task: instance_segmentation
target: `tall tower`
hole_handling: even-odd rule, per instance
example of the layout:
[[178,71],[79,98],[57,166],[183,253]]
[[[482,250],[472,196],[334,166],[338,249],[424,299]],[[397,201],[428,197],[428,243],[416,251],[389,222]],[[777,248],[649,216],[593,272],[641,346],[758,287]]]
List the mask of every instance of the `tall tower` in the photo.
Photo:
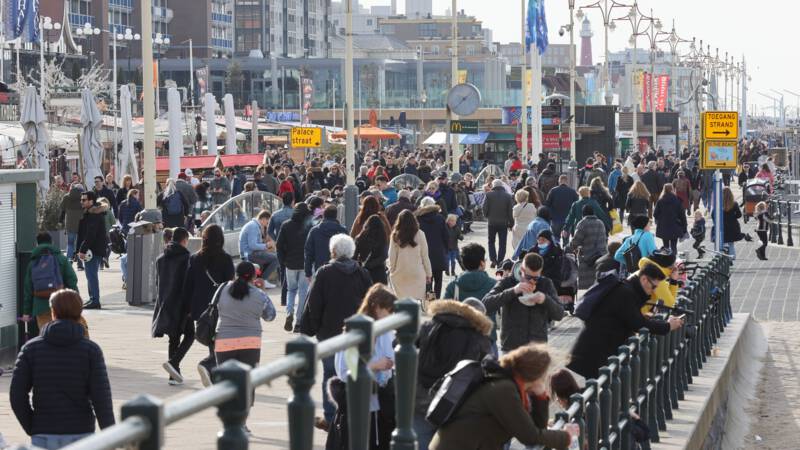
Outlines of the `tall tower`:
[[580,66],[586,67],[593,66],[592,49],[591,39],[593,35],[589,19],[585,17],[581,27],[580,38],[581,36],[581,53]]

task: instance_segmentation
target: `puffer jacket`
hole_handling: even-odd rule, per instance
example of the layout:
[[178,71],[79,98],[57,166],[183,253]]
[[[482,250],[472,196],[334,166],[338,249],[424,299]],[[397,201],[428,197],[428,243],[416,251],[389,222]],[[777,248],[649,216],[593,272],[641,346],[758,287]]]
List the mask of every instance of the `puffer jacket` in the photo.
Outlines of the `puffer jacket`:
[[[480,300],[486,296],[496,284],[496,280],[483,270],[478,270],[464,272],[455,279],[449,282],[445,290],[444,298],[459,301],[463,301],[468,298],[473,297]],[[496,314],[492,314],[488,316],[492,323],[492,328],[490,336],[491,342],[497,342],[497,333]]]
[[447,250],[449,235],[445,221],[440,212],[440,207],[437,205],[431,205],[417,209],[414,213],[417,217],[420,229],[425,235],[427,241],[428,247],[429,258],[432,270],[436,271],[439,270],[443,271],[447,269]]
[[65,215],[64,223],[66,231],[69,233],[78,233],[79,229],[79,224],[84,212],[80,200],[81,194],[85,191],[73,187],[67,195],[62,199],[61,208]]
[[321,341],[342,333],[345,319],[355,314],[365,294],[372,284],[371,278],[366,270],[360,267],[356,261],[345,257],[321,266],[309,288],[305,310],[302,316],[301,332],[309,336],[316,336]]
[[158,280],[158,295],[153,314],[151,333],[153,337],[171,336],[184,329],[185,321],[189,319],[189,314],[191,310],[191,301],[182,294],[183,284],[187,270],[190,255],[189,251],[178,243],[170,242],[156,261]]
[[108,253],[108,236],[106,230],[106,213],[109,207],[96,203],[91,207],[85,211],[83,217],[80,221],[76,245],[78,253],[85,253],[89,250],[93,252],[93,257],[105,257]]

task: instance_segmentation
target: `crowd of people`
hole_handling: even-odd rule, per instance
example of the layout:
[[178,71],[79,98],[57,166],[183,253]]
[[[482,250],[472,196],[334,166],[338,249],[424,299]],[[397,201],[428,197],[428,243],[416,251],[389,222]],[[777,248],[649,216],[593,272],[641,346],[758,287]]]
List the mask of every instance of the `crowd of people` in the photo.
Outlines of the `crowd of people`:
[[[645,326],[654,334],[665,334],[684,324],[678,316],[664,320],[654,315],[654,301],[673,306],[682,274],[677,254],[678,242],[692,236],[699,256],[703,257],[710,189],[694,154],[667,155],[651,149],[612,161],[598,152],[579,170],[577,190],[549,154],[533,165],[510,153],[502,175],[487,177],[477,186],[477,171],[484,166],[468,152],[461,158],[460,173],[447,173],[442,150],[408,151],[392,148],[358,155],[359,212],[349,229],[341,220],[342,160],[327,154],[297,165],[280,152],[271,154],[274,164],[256,168],[251,181],[238,169],[215,170],[208,181],[201,181],[188,169],[157,187],[164,231],[164,252],[157,258],[158,296],[152,317],[152,338],[167,337],[167,359],[163,364],[169,385],[181,385],[186,376],[180,364],[193,345],[206,346],[197,370],[201,383],[210,386],[213,367],[233,358],[254,367],[260,363],[263,323],[276,320],[278,308],[285,308],[284,330],[324,340],[343,333],[345,319],[359,312],[377,320],[391,314],[398,297],[420,300],[428,316],[420,331],[418,381],[414,426],[422,449],[501,448],[513,438],[525,444],[567,449],[579,429],[546,430],[550,399],[564,401],[562,386],[577,386],[592,377],[624,340]],[[136,186],[128,175],[118,187],[111,177],[97,177],[88,191],[75,173],[70,185],[58,180],[69,244],[66,255],[54,248],[48,234],[40,234],[25,278],[24,320],[36,320],[42,334],[24,346],[15,368],[11,396],[13,409],[25,431],[45,448],[55,448],[94,432],[94,414],[101,428],[114,424],[108,379],[99,346],[88,339],[90,329],[81,310],[101,308],[97,274],[109,257],[109,229],[117,223],[125,233],[142,209],[143,185]],[[371,448],[388,449],[393,423],[393,334],[378,337],[368,367],[376,384],[371,397]],[[546,344],[551,326],[572,312],[577,295],[609,275],[620,281],[588,318],[571,352],[570,362],[551,379],[554,366],[562,367]],[[328,432],[327,449],[347,448],[346,395],[348,372],[344,352],[323,358],[322,411],[314,425]],[[261,210],[241,227],[238,243],[240,262],[226,252],[223,228],[216,224],[198,225],[214,206],[252,189],[277,194],[283,206],[275,211]],[[451,421],[435,427],[425,416],[441,380],[464,359],[480,361],[485,381],[463,401]],[[729,256],[735,257],[734,242],[749,238],[738,225],[742,214],[730,188],[724,188],[724,243]],[[47,373],[67,357],[63,370],[74,371],[74,405],[56,398],[53,376]],[[49,257],[58,269],[57,289],[37,289],[43,275],[37,265]],[[211,308],[218,314],[212,341],[196,344]],[[85,272],[88,284],[87,301],[81,305],[74,267]],[[464,240],[480,216],[486,220],[486,236]],[[420,178],[421,184],[393,184],[388,181],[406,173]],[[759,238],[771,219],[761,205],[757,210]],[[195,232],[202,242],[200,250],[191,254],[187,243]],[[280,299],[274,302],[265,291],[280,287]],[[26,397],[34,391],[33,407]],[[688,216],[694,219],[690,234]]]

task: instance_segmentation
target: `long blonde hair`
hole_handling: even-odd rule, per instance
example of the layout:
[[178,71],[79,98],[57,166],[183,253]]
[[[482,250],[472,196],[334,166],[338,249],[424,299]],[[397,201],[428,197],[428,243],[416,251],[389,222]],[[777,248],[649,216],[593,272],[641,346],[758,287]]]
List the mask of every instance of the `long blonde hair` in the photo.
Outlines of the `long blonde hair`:
[[723,210],[728,211],[732,210],[736,204],[732,191],[728,186],[723,189]]
[[646,199],[650,199],[650,194],[647,188],[643,182],[639,180],[636,180],[630,189],[628,195],[630,197]]

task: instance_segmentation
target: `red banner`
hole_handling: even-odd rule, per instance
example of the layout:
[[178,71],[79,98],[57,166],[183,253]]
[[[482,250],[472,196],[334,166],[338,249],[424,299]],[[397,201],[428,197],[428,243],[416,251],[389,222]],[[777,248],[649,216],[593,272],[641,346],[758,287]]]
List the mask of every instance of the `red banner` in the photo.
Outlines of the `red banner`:
[[668,75],[661,75],[654,77],[648,73],[642,73],[642,111],[652,111],[651,98],[651,90],[653,95],[653,101],[658,112],[665,112],[669,93],[669,85],[670,79]]
[[[558,133],[543,133],[542,138],[542,149],[548,151],[561,149],[564,150],[569,150],[570,146],[570,136],[568,132],[564,134],[562,131],[560,142],[559,139]],[[517,134],[515,139],[517,148],[521,149],[521,135]],[[528,148],[532,148],[532,136],[528,135]]]
[[656,100],[655,101],[658,112],[662,112],[666,111],[666,106],[668,97],[669,89],[669,75],[661,75],[656,78],[657,80],[657,89],[655,93]]
[[642,74],[642,94],[641,109],[643,112],[650,111],[650,103],[651,79],[651,74],[644,72]]

